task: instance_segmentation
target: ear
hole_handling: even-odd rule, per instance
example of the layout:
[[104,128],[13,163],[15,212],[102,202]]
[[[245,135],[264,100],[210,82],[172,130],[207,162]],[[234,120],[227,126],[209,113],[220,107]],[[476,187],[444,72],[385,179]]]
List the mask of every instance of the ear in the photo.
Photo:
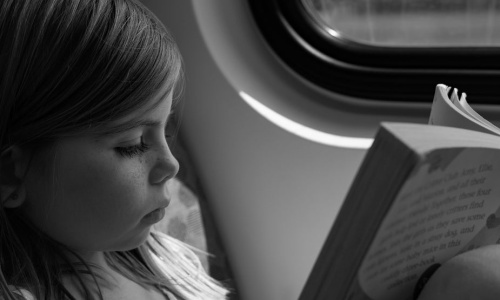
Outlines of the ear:
[[26,197],[26,193],[23,181],[24,174],[26,173],[27,167],[26,163],[27,159],[26,153],[18,146],[12,146],[4,150],[0,155],[0,200],[3,207],[10,208],[14,208],[18,207],[24,203]]

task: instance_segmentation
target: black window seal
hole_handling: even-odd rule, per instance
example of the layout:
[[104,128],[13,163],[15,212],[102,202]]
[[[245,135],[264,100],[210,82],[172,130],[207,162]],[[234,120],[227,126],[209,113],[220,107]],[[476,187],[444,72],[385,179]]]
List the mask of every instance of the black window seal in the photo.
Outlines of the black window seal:
[[307,80],[329,91],[363,99],[404,102],[432,102],[433,91],[437,83],[443,83],[467,92],[469,102],[473,104],[493,104],[500,103],[500,47],[435,47],[431,48],[389,47],[370,46],[330,35],[317,21],[310,17],[301,0],[248,0],[252,14],[263,37],[280,59],[293,70]]

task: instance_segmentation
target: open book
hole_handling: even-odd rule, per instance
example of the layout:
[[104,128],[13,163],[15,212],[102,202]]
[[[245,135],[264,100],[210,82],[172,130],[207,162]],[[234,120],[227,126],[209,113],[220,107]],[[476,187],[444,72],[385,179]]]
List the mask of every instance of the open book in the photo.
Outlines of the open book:
[[433,125],[401,123],[383,123],[363,161],[303,290],[299,300],[333,299],[366,300],[413,300],[416,285],[423,272],[458,254],[484,245],[500,243],[500,129],[477,114],[467,103],[465,93],[459,96],[457,90],[437,84],[429,122]]

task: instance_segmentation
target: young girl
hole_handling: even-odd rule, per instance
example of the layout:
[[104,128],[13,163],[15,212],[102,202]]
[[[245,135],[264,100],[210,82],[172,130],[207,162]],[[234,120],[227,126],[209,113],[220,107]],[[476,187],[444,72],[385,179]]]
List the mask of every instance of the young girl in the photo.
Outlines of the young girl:
[[152,225],[161,220],[169,201],[168,183],[178,172],[178,164],[170,151],[166,137],[167,127],[171,125],[172,103],[181,73],[181,58],[175,43],[158,20],[136,0],[1,0],[0,5],[0,201],[0,299],[224,299],[227,291],[204,272],[193,253],[185,245],[163,234],[151,231]]

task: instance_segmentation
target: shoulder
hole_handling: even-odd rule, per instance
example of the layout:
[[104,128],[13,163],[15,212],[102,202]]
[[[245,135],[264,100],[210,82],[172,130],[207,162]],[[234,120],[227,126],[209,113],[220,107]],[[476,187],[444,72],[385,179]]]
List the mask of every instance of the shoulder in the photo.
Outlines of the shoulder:
[[480,299],[485,300],[494,299],[498,299],[500,294],[500,245],[491,245],[466,252],[454,257],[442,265],[431,277],[417,300],[440,299],[446,300],[451,299],[457,300],[462,299]]

